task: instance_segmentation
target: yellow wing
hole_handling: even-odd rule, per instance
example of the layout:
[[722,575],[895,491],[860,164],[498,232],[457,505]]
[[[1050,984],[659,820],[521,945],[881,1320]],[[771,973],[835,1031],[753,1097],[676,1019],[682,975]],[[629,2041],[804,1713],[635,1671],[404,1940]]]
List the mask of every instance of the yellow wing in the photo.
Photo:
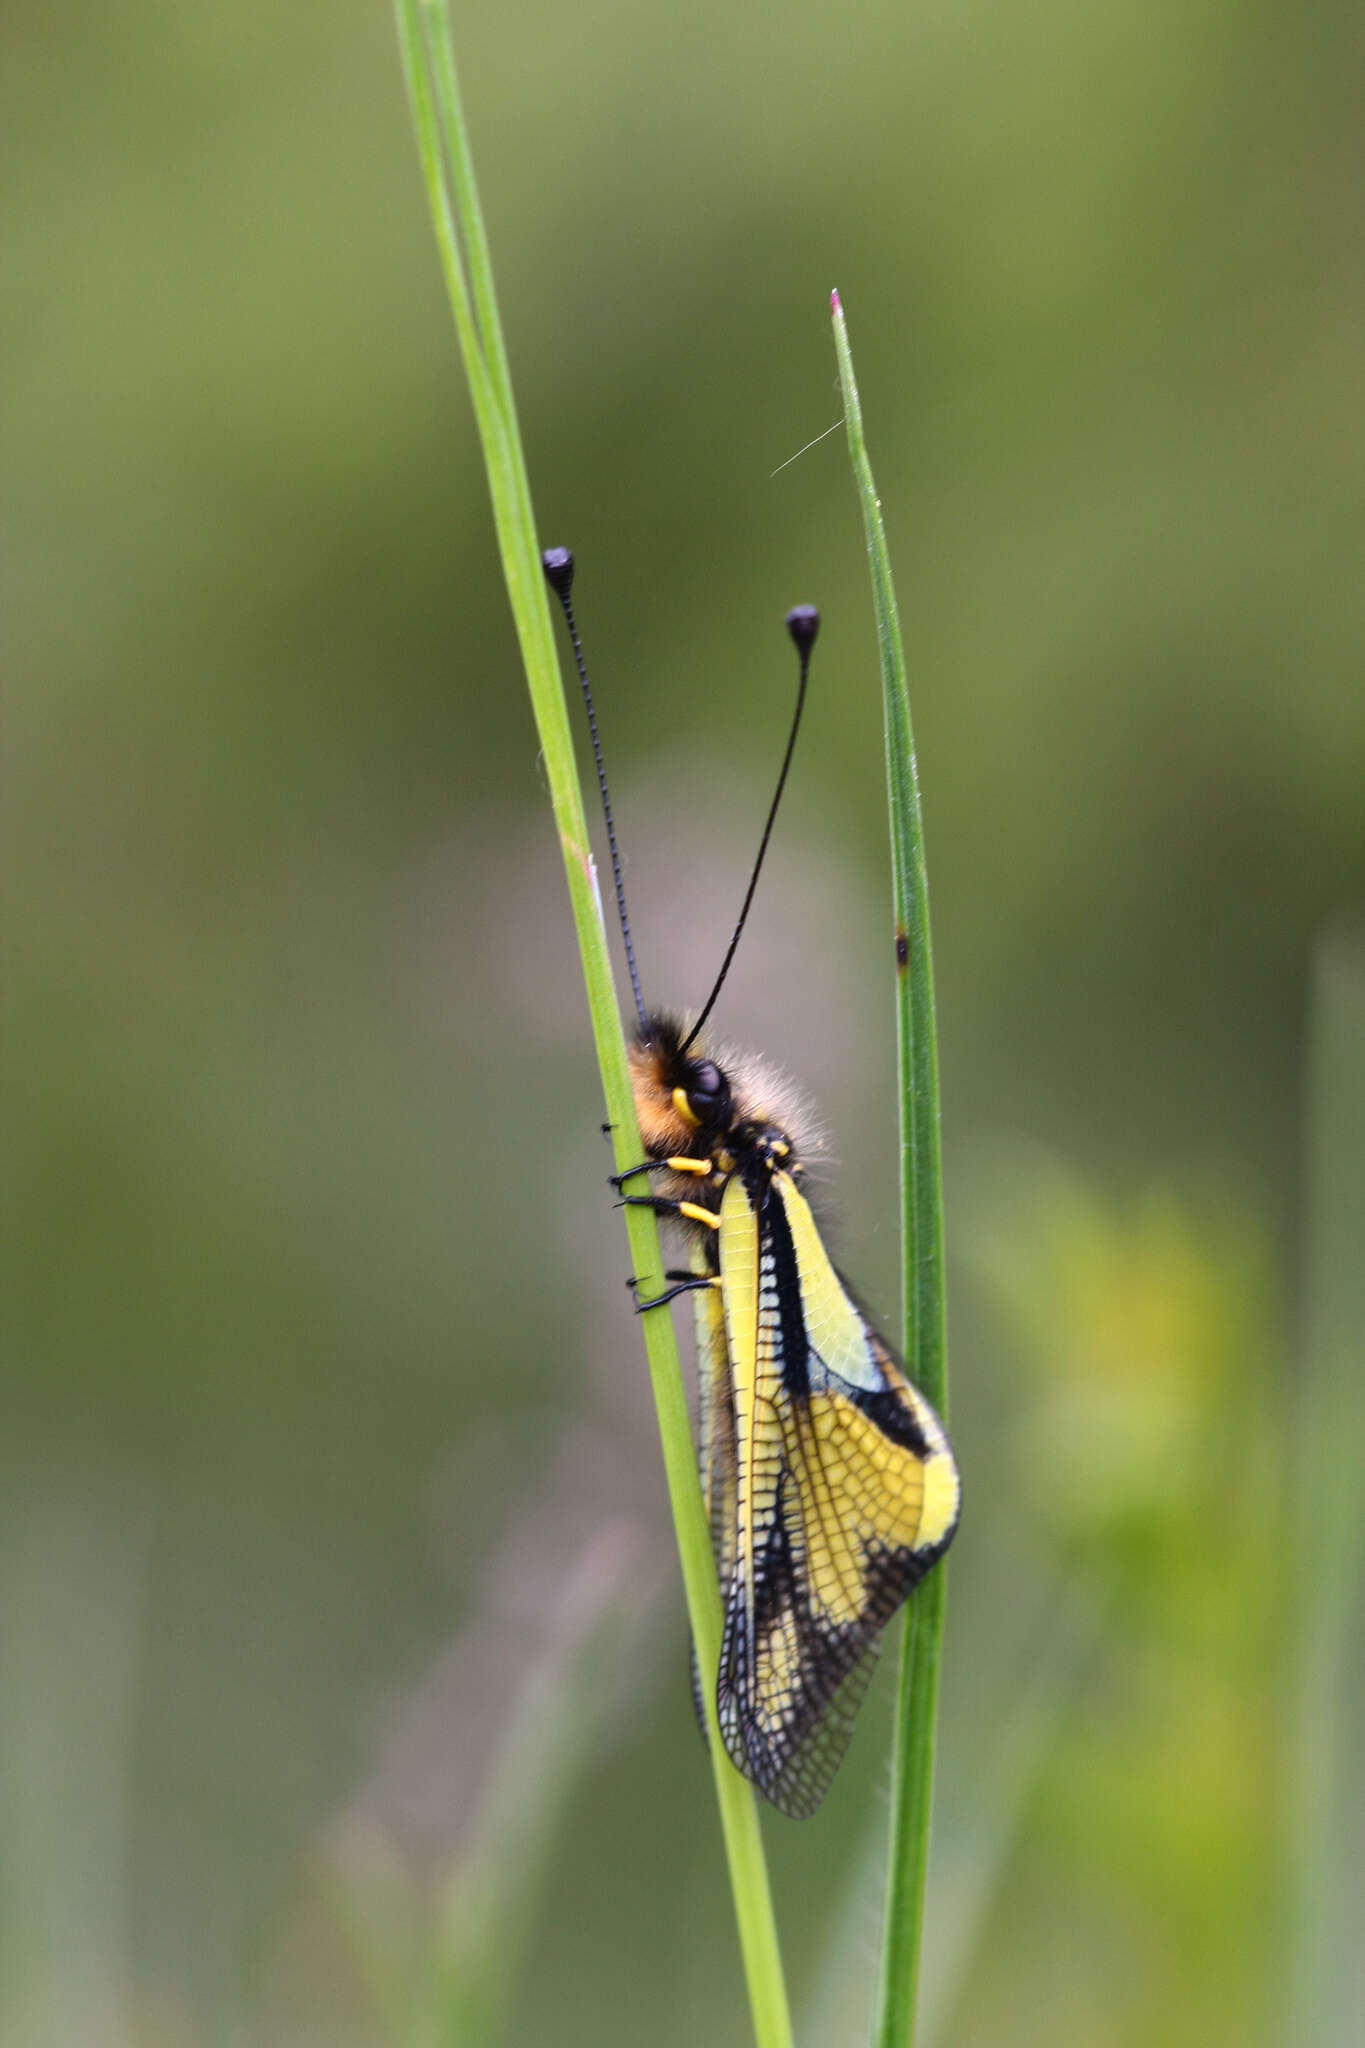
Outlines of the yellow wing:
[[[838,1767],[885,1623],[950,1542],[958,1519],[959,1483],[950,1447],[937,1417],[851,1300],[824,1249],[807,1204],[787,1174],[775,1174],[759,1211],[739,1175],[729,1181],[722,1200],[719,1240],[732,1450],[717,1460],[717,1418],[725,1403],[712,1392],[709,1437],[703,1401],[703,1470],[723,1471],[724,1484],[708,1488],[725,1611],[716,1703],[721,1730],[732,1760],[776,1806],[797,1817],[814,1812]],[[728,1496],[734,1510],[730,1528],[717,1528],[717,1511]],[[709,1325],[713,1381],[719,1339]]]
[[[699,1460],[703,1497],[709,1521],[719,1580],[723,1587],[732,1569],[735,1539],[735,1428],[730,1366],[723,1305],[719,1291],[712,1287],[698,1290],[694,1297],[699,1389]],[[709,1272],[704,1247],[697,1245],[690,1263],[699,1276]]]
[[[694,1297],[696,1351],[699,1389],[698,1452],[703,1499],[708,1518],[720,1587],[725,1588],[733,1567],[736,1527],[735,1502],[735,1431],[730,1367],[723,1305],[718,1290],[712,1287],[698,1290]],[[694,1642],[691,1653],[691,1674],[694,1708],[703,1739],[709,1740],[701,1674]],[[689,1264],[699,1276],[710,1272],[704,1248],[696,1245]]]

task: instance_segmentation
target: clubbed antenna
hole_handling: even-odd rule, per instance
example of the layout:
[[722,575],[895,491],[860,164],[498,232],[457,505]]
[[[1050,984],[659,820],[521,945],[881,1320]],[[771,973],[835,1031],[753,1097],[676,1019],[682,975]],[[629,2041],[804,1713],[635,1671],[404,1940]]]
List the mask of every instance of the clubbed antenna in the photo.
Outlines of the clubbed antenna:
[[786,627],[798,651],[799,663],[799,682],[795,710],[777,783],[738,920],[715,983],[681,1050],[684,1054],[696,1039],[712,1010],[731,966],[753,899],[792,759],[804,707],[811,654],[819,626],[819,612],[814,606],[797,606],[786,615]]
[[647,1020],[629,925],[621,864],[594,705],[571,600],[575,563],[571,550],[557,546],[543,551],[542,566],[548,583],[562,607],[573,650],[585,704],[609,846],[616,898],[629,975],[639,1022],[643,1030]]

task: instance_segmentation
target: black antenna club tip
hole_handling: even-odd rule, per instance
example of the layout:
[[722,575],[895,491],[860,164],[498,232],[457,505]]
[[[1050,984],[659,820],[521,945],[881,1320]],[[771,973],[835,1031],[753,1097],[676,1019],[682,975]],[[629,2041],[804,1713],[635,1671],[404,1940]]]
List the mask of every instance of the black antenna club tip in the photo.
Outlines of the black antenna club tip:
[[542,552],[542,566],[547,582],[561,599],[567,596],[572,586],[575,567],[574,556],[567,547],[551,547]]
[[787,614],[786,621],[787,630],[799,651],[808,652],[815,642],[820,624],[820,616],[817,608],[809,605],[796,606]]

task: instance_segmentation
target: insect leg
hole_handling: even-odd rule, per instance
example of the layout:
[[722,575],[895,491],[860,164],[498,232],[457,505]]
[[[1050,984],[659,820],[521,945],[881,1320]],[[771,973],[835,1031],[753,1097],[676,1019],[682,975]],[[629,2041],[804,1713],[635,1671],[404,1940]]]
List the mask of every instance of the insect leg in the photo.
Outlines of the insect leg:
[[648,1196],[623,1196],[617,1206],[638,1206],[650,1208],[658,1217],[678,1217],[703,1224],[718,1231],[721,1226],[721,1218],[717,1213],[692,1202],[675,1200],[648,1194]]
[[619,1191],[625,1182],[643,1173],[660,1170],[694,1174],[701,1178],[710,1174],[713,1169],[710,1159],[697,1159],[685,1156],[671,1156],[663,1159],[643,1161],[635,1167],[608,1177],[609,1184]]
[[667,1304],[682,1294],[703,1289],[720,1289],[722,1285],[719,1275],[707,1276],[687,1275],[677,1281],[656,1297],[643,1301],[636,1300],[636,1312],[641,1314]]

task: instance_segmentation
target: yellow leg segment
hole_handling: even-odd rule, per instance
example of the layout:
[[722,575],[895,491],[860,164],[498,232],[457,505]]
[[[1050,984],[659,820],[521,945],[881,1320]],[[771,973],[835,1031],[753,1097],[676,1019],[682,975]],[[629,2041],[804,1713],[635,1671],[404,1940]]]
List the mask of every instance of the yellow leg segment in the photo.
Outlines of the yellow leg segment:
[[719,1214],[692,1202],[684,1201],[678,1204],[677,1213],[681,1216],[697,1222],[718,1231],[721,1226],[721,1218]]

